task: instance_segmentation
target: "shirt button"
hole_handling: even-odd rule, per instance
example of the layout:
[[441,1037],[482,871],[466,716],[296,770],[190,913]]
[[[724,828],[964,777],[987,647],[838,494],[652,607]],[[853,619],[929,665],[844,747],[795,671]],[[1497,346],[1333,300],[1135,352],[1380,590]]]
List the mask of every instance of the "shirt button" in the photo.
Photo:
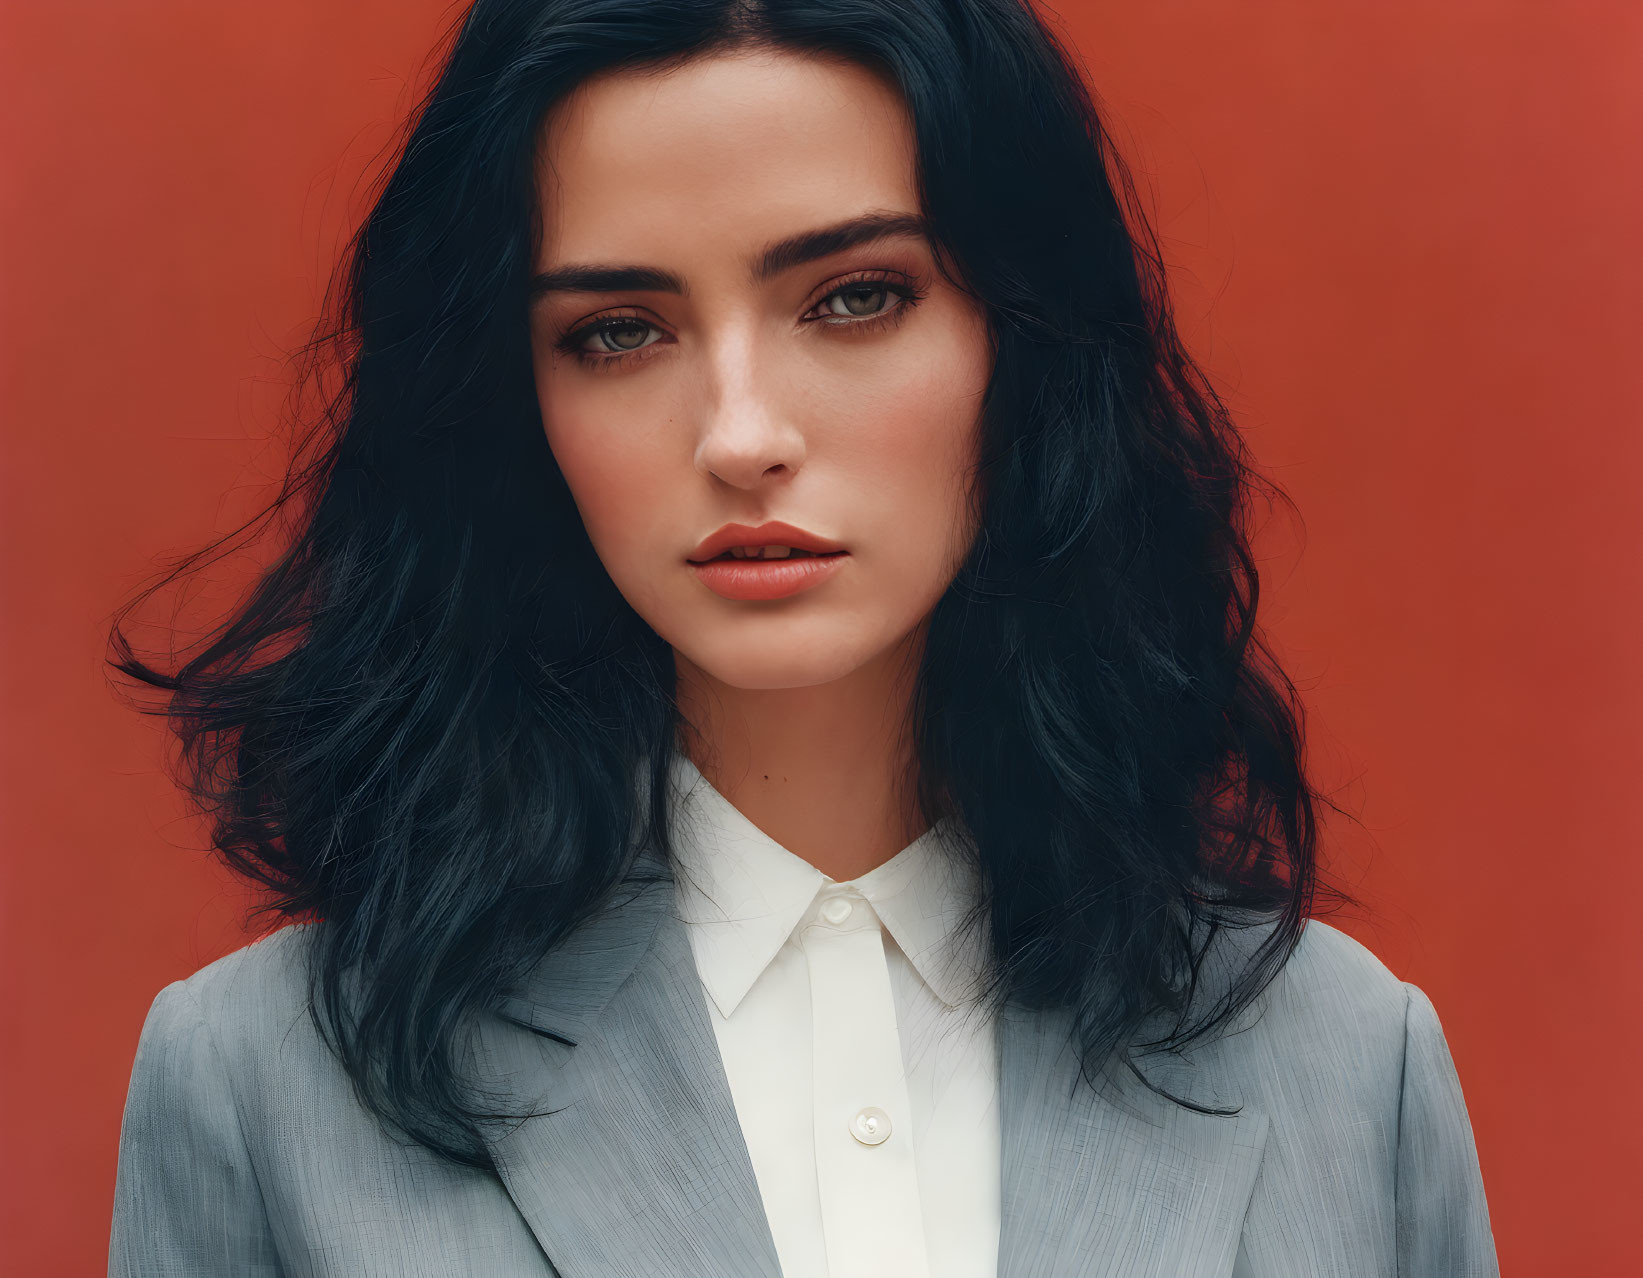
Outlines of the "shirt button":
[[831,925],[841,925],[849,919],[853,912],[853,905],[848,899],[837,897],[826,902],[820,912],[823,919]]
[[851,1133],[858,1142],[867,1145],[878,1145],[885,1141],[891,1133],[892,1126],[889,1115],[882,1109],[877,1107],[864,1107],[848,1122]]

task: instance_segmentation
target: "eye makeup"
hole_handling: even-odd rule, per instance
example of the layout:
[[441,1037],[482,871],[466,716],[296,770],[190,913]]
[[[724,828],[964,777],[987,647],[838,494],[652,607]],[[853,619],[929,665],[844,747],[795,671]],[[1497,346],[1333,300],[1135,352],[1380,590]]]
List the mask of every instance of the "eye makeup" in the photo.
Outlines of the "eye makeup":
[[[876,331],[896,327],[927,294],[910,276],[882,271],[864,271],[834,283],[805,313],[804,322],[822,324],[831,329]],[[595,351],[584,345],[592,338],[616,332],[660,327],[642,315],[621,312],[605,315],[568,331],[555,342],[556,348],[587,368],[607,371],[646,359],[660,341],[649,342],[626,351]],[[820,307],[846,295],[871,295],[880,292],[900,300],[868,316],[853,316],[835,311],[813,314]]]

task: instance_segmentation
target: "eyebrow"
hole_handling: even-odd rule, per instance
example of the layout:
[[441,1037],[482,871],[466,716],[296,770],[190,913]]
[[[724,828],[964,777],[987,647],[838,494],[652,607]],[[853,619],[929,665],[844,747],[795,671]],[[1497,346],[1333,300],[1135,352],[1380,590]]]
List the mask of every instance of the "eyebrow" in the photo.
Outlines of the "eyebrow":
[[[751,261],[751,282],[762,283],[793,267],[869,242],[901,235],[929,239],[929,222],[923,215],[875,211],[836,224],[803,232],[769,245]],[[663,269],[637,265],[571,264],[538,274],[531,280],[530,295],[533,300],[550,292],[583,292],[656,291],[688,296],[689,291],[681,277]]]

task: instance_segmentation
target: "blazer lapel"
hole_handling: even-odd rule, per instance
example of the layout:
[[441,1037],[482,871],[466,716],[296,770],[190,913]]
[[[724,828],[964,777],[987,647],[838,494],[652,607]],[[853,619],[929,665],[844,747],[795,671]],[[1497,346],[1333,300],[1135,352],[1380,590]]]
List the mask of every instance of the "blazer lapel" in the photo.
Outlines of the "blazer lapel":
[[[666,877],[623,897],[556,947],[515,995],[479,1023],[473,1065],[498,1108],[545,1111],[487,1136],[501,1180],[562,1278],[718,1278],[780,1278],[780,1268],[683,923],[674,915],[672,879]],[[1094,1090],[1080,1078],[1066,1015],[1007,1007],[998,1018],[1002,1194],[998,1278],[1230,1278],[1268,1131],[1267,1113],[1246,1100],[1233,1117],[1196,1113],[1149,1091],[1120,1064],[1108,1065]],[[1183,1055],[1144,1057],[1137,1063],[1159,1086],[1215,1109],[1240,1105]],[[647,849],[639,868],[667,877],[666,863]]]
[[[510,1110],[547,1109],[488,1140],[503,1183],[562,1278],[699,1278],[703,1275],[780,1278],[780,1268],[684,927],[674,914],[672,882],[650,884],[580,928],[541,963],[520,993],[479,1026],[478,1072]],[[641,867],[667,875],[665,864],[647,849]]]
[[[1236,1116],[1220,1117],[1190,1111],[1148,1091],[1119,1061],[1099,1076],[1099,1093],[1081,1080],[1065,1014],[1037,1013],[1011,1007],[999,1018],[1002,1188],[999,1278],[1230,1278],[1267,1133],[1266,1112],[1246,1102]],[[1196,1079],[1189,1056],[1141,1058],[1137,1065],[1173,1093],[1218,1108],[1238,1105],[1206,1079]]]

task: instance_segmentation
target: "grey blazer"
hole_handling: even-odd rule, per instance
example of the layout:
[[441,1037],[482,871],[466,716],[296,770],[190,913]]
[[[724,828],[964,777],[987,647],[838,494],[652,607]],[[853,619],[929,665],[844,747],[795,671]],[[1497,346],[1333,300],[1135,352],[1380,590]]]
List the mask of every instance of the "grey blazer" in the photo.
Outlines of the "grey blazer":
[[[165,987],[154,1000],[139,1041],[120,1138],[110,1257],[110,1275],[269,1275],[620,1278],[779,1278],[779,1266],[687,940],[665,882],[596,917],[551,954],[522,992],[480,1023],[468,1066],[513,1107],[554,1110],[497,1133],[491,1147],[501,1175],[450,1166],[390,1138],[361,1106],[307,1017],[302,955],[311,928],[292,925]],[[1482,1181],[1462,1091],[1432,1003],[1342,932],[1312,920],[1284,972],[1227,1035],[1175,1057],[1138,1057],[1148,1077],[1202,1105],[1239,1110],[1225,1117],[1196,1112],[1157,1096],[1116,1065],[1093,1092],[1078,1076],[1062,1017],[1009,1010],[998,1020],[1002,1178],[999,1278],[1453,1278],[1499,1274]],[[1206,997],[1265,929],[1222,932],[1206,966]]]

